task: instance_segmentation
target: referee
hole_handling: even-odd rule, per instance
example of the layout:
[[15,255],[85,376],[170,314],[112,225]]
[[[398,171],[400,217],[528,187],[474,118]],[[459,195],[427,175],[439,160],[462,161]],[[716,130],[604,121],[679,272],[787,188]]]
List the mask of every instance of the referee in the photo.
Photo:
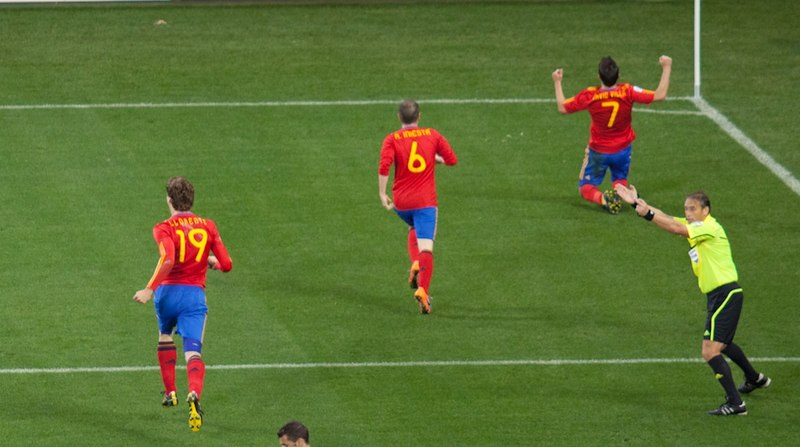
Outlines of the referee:
[[[740,347],[733,342],[743,303],[743,291],[737,282],[738,277],[727,236],[721,225],[710,215],[711,205],[709,198],[704,192],[695,192],[686,197],[684,205],[685,218],[673,217],[649,205],[639,197],[634,186],[617,185],[616,191],[623,200],[632,205],[640,216],[668,232],[686,237],[691,248],[689,254],[693,271],[697,277],[701,291],[707,295],[707,315],[702,347],[703,358],[708,363],[726,394],[726,402],[707,414],[723,416],[747,414],[746,406],[740,395],[749,393],[756,389],[769,387],[771,379],[755,370]],[[722,354],[724,354],[743,370],[746,381],[737,388],[733,380],[731,370]]]

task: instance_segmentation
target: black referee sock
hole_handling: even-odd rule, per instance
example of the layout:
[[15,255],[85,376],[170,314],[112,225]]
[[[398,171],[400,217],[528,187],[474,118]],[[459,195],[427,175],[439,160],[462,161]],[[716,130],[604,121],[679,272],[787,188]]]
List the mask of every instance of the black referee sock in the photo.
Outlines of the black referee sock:
[[715,374],[716,378],[725,391],[729,403],[736,405],[740,405],[742,401],[731,376],[731,370],[728,364],[722,355],[718,355],[707,362]]
[[744,371],[745,377],[747,381],[753,383],[757,381],[759,376],[758,372],[754,368],[751,364],[742,350],[738,345],[732,343],[727,345],[727,347],[722,352]]

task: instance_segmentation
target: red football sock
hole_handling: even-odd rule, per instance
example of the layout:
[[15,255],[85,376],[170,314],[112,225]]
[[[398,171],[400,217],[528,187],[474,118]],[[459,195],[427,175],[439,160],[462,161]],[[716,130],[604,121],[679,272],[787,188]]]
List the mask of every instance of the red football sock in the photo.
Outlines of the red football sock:
[[615,189],[618,184],[620,184],[626,187],[629,187],[629,184],[627,180],[625,179],[622,179],[612,182],[612,189]]
[[419,260],[419,252],[417,238],[415,229],[411,228],[408,233],[408,252],[411,263]]
[[195,391],[198,397],[202,394],[203,388],[205,365],[201,357],[197,356],[193,356],[187,363],[187,370],[189,391]]
[[162,378],[166,394],[176,390],[175,381],[176,355],[176,347],[173,341],[167,342],[159,342],[157,355]]
[[602,198],[603,196],[602,192],[594,185],[587,184],[580,187],[580,192],[583,198],[588,201],[601,205],[603,204]]
[[419,255],[419,260],[420,270],[418,278],[418,283],[420,287],[424,288],[425,291],[429,293],[430,282],[431,282],[433,271],[433,254],[428,251],[422,251]]

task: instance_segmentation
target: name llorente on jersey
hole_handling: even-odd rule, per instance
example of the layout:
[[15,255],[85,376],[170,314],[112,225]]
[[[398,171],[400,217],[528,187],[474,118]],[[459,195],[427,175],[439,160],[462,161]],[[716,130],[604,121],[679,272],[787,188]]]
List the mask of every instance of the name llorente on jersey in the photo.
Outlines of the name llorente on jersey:
[[198,224],[206,225],[206,219],[200,217],[194,216],[192,217],[187,217],[183,218],[183,217],[172,220],[169,221],[170,226],[173,227],[190,226]]

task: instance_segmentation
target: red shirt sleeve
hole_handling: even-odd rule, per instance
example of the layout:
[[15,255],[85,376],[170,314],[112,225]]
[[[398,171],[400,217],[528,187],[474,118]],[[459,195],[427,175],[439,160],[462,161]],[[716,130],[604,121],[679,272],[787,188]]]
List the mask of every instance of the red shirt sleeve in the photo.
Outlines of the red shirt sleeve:
[[379,167],[379,175],[388,176],[391,167],[394,162],[394,158],[395,154],[393,143],[394,138],[393,137],[394,134],[390,134],[386,136],[383,142],[380,154]]
[[565,100],[564,106],[568,114],[588,109],[592,102],[595,93],[598,89],[595,87],[590,87],[583,90],[574,96]]
[[637,86],[633,86],[630,90],[631,97],[633,102],[638,103],[650,104],[654,101],[655,93],[654,91],[641,88]]
[[154,227],[153,232],[153,236],[159,248],[159,260],[154,273],[146,287],[154,291],[167,277],[171,271],[175,260],[175,247],[170,233],[159,224]]
[[232,260],[219,234],[215,224],[211,221],[209,221],[209,230],[213,231],[214,236],[211,247],[211,250],[218,260],[218,267],[221,272],[229,272],[232,268]]
[[451,146],[445,137],[437,132],[439,139],[437,147],[437,154],[441,156],[444,160],[445,164],[449,166],[456,165],[458,161],[457,157]]

